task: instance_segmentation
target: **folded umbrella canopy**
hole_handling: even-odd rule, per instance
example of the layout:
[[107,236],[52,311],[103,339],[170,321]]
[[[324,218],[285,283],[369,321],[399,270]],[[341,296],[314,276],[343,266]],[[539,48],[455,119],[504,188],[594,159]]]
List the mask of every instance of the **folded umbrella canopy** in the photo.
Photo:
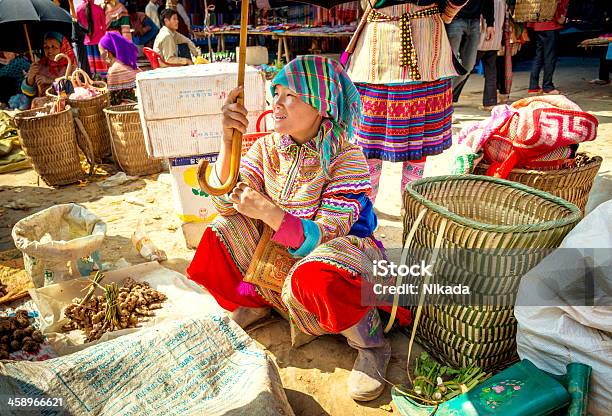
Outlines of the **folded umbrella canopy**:
[[0,51],[22,52],[33,49],[41,49],[42,47],[44,33],[55,30],[70,39],[72,34],[72,19],[69,13],[55,4],[50,0],[0,0],[0,44]]

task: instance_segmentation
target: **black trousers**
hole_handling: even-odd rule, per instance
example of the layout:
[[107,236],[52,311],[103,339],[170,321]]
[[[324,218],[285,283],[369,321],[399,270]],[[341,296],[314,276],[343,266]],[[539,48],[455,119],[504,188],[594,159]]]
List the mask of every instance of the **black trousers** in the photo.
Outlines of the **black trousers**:
[[497,79],[498,75],[497,60],[497,51],[479,51],[477,59],[482,61],[484,70],[484,75],[483,106],[492,106],[497,105],[497,91],[498,83]]
[[506,88],[506,79],[505,60],[505,56],[497,56],[496,62],[497,72],[497,88],[500,94],[509,94]]
[[557,50],[558,30],[548,30],[546,31],[534,31],[532,35],[535,39],[536,43],[536,52],[531,73],[529,87],[530,90],[535,90],[539,88],[540,72],[543,72],[542,81],[542,88],[544,92],[548,92],[554,90],[553,76],[557,61]]
[[610,81],[610,63],[611,62],[606,59],[607,52],[607,48],[599,48],[602,49],[602,52],[600,59],[599,74],[598,79],[606,81]]

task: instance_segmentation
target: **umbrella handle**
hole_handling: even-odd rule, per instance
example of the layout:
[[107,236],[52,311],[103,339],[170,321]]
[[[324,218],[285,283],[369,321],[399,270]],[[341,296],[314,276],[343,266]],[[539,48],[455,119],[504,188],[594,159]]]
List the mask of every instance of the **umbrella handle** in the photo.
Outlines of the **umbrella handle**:
[[66,59],[68,63],[66,71],[64,78],[66,80],[70,79],[70,74],[72,73],[71,68],[72,70],[72,64],[70,58],[70,57],[63,53],[60,53],[55,56],[54,61],[58,62],[61,59]]
[[230,174],[224,184],[219,187],[214,187],[208,182],[214,166],[206,160],[201,160],[198,167],[198,181],[201,189],[210,195],[217,196],[226,194],[232,191],[238,180],[240,160],[242,144],[242,134],[239,130],[234,130],[232,142],[230,165]]
[[[230,175],[221,187],[215,187],[209,184],[213,166],[209,165],[208,161],[202,160],[199,165],[198,170],[198,181],[201,189],[210,195],[217,196],[226,194],[234,188],[238,180],[242,145],[242,133],[235,129],[233,133],[230,163]],[[246,58],[249,1],[242,1],[241,10],[240,40],[239,45],[240,49],[238,65],[238,86],[244,86]],[[239,97],[238,102],[243,102]]]
[[[70,78],[72,82],[73,86],[86,87],[92,86],[92,81],[88,74],[83,70],[81,68],[77,68],[72,74]],[[81,76],[83,77],[83,81],[81,83]]]

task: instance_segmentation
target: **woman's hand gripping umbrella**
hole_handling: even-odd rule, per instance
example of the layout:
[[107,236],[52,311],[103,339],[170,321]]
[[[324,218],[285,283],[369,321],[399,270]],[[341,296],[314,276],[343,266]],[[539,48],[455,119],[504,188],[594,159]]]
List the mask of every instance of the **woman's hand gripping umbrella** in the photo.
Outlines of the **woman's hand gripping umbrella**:
[[[198,168],[198,179],[201,189],[211,195],[218,196],[228,193],[234,188],[238,180],[242,145],[242,135],[244,132],[234,128],[231,145],[231,152],[230,173],[226,180],[219,188],[211,185],[210,177],[213,166],[209,165],[208,161],[202,160]],[[248,13],[248,1],[243,1],[241,8],[240,40],[239,44],[240,50],[239,56],[238,87],[244,87],[247,43]],[[244,97],[242,92],[237,98],[236,102],[242,105]]]

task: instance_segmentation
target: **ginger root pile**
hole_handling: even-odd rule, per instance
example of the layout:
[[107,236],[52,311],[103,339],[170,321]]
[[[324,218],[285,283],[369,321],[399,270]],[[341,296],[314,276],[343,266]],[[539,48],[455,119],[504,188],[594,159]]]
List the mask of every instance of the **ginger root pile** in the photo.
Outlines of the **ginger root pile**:
[[28,312],[24,310],[17,310],[15,316],[7,317],[0,317],[0,359],[8,359],[11,352],[22,350],[26,352],[36,352],[43,341],[43,336],[41,332],[33,327],[28,316]]
[[[167,299],[166,295],[151,288],[147,282],[135,282],[132,278],[127,278],[120,287],[115,283],[108,284],[103,287],[104,295],[94,296],[92,289],[84,299],[75,298],[72,303],[65,308],[64,315],[70,321],[61,328],[66,332],[77,329],[82,329],[85,333],[87,342],[91,342],[100,338],[104,333],[129,328],[137,327],[138,323],[154,315],[153,310],[162,308],[162,303]],[[102,287],[98,283],[104,276],[96,276],[91,287],[97,286]]]

